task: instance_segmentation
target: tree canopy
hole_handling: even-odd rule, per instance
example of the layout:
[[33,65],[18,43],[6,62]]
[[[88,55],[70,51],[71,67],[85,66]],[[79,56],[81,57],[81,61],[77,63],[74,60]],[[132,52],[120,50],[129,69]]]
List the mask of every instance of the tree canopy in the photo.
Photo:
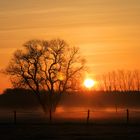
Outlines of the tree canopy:
[[56,92],[59,96],[63,93],[69,90],[76,90],[79,85],[80,79],[83,71],[85,67],[85,60],[81,57],[79,53],[79,49],[76,47],[71,47],[63,40],[59,39],[56,39],[52,40],[48,40],[50,41],[42,40],[31,40],[27,42],[23,45],[24,47],[25,48],[15,51],[14,55],[6,69],[6,73],[10,76],[12,83],[14,87],[19,87],[30,88],[37,96],[45,111],[45,107],[41,100],[40,95],[41,91],[47,91],[45,92],[49,94],[49,101],[52,107],[53,97],[53,96]]

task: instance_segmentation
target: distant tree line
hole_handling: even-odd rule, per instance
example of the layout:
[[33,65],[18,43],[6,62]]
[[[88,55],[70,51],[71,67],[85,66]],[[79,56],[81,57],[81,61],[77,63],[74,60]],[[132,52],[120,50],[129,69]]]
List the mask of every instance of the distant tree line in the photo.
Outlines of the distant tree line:
[[[140,92],[133,91],[129,92],[123,92],[119,91],[115,92],[117,94],[114,94],[114,92],[95,91],[91,91],[91,94],[89,94],[87,90],[87,92],[76,92],[72,91],[74,92],[70,92],[67,94],[63,94],[59,103],[58,106],[68,107],[67,109],[70,107],[87,107],[87,106],[96,108],[105,107],[115,107],[128,108],[135,107],[133,108],[140,107]],[[3,94],[0,95],[0,109],[21,110],[37,110],[41,111],[40,105],[33,91],[29,89],[21,88],[16,88],[12,89],[6,89]],[[46,97],[46,92],[41,92],[40,96],[43,101],[46,102],[44,96]]]
[[98,85],[98,90],[109,91],[119,91],[123,92],[136,91],[140,91],[140,71],[138,70],[128,71],[122,70],[119,70],[110,72],[107,73],[97,77]]

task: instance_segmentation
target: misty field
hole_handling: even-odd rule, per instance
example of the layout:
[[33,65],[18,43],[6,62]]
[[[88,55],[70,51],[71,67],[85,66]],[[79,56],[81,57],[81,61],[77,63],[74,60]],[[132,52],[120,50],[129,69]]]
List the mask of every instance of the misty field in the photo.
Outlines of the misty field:
[[[140,139],[140,110],[131,108],[129,110],[129,122],[127,122],[127,113],[125,108],[111,108],[96,108],[76,107],[66,108],[61,106],[57,108],[57,109],[54,115],[53,114],[53,119],[52,124],[49,124],[48,116],[45,116],[41,110],[17,110],[16,115],[16,125],[14,122],[14,114],[13,110],[0,110],[0,139],[9,140],[23,139],[24,140],[49,139],[58,139],[62,140],[69,139],[67,140],[75,139],[73,140],[84,139],[86,140],[91,139],[120,139],[118,138],[125,139]],[[89,122],[87,125],[87,118],[88,110],[90,110],[89,115]]]
[[[140,109],[138,108],[129,108],[128,111],[129,111],[128,113],[126,108],[108,108],[110,107],[102,108],[98,108],[78,107],[68,107],[58,106],[56,110],[52,117],[52,123],[75,123],[79,123],[86,124],[87,122],[87,116],[88,118],[88,123],[95,124],[127,124],[125,123],[134,124],[139,123],[140,125]],[[44,115],[44,113],[40,109],[36,110],[16,110],[16,122],[20,124],[22,124],[27,123],[25,124],[32,123],[32,124],[43,123],[48,124],[49,122],[49,113],[48,115]],[[15,111],[13,110],[1,110],[0,113],[0,123],[14,123],[15,115]]]

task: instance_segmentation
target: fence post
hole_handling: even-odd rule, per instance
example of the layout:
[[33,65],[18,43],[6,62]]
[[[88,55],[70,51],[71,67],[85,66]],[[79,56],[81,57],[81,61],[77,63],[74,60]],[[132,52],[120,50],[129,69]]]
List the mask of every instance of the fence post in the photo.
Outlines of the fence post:
[[18,123],[17,122],[17,113],[15,109],[14,114],[14,124]]
[[88,110],[87,115],[87,124],[89,124],[90,114],[90,110]]
[[127,120],[126,119],[127,123],[128,125],[129,121],[129,110],[127,109],[126,111],[127,115],[127,119],[126,117]]
[[51,125],[52,122],[52,109],[50,109],[49,112],[49,121]]
[[116,112],[117,114],[118,110],[117,105],[115,106]]

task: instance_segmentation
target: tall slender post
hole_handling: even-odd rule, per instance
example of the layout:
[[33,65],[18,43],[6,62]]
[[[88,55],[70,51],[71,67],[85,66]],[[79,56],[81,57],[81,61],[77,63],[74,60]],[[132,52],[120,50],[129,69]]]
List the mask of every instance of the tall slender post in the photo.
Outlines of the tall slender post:
[[116,112],[117,114],[118,110],[117,105],[115,106]]
[[88,110],[87,115],[87,124],[89,124],[90,114],[90,110]]
[[14,114],[14,124],[17,124],[17,113],[15,109]]
[[129,110],[127,109],[126,111],[127,115],[127,119],[126,117],[127,120],[126,119],[127,123],[128,125],[129,121]]
[[50,107],[49,114],[49,120],[51,124],[52,122],[52,109]]

